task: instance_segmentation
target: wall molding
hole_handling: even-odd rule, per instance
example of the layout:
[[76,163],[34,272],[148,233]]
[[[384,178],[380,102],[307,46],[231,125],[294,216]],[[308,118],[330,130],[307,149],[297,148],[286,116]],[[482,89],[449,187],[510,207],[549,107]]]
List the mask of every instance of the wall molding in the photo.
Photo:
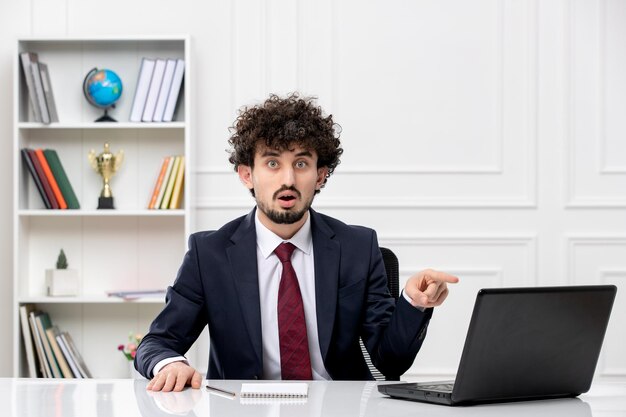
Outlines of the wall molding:
[[626,198],[616,198],[610,199],[602,197],[591,196],[579,197],[571,197],[571,195],[564,206],[567,209],[609,209],[620,208],[618,209],[626,208]]
[[439,245],[443,246],[458,245],[479,245],[483,246],[502,245],[510,246],[527,245],[535,245],[537,238],[535,234],[479,234],[455,235],[431,234],[391,235],[379,234],[378,239],[382,246],[388,245],[399,246],[426,246]]
[[[527,271],[526,281],[530,285],[538,285],[538,270],[537,261],[538,257],[537,246],[537,236],[533,234],[509,234],[495,235],[489,234],[467,235],[392,235],[378,234],[379,245],[393,250],[398,247],[441,246],[494,246],[498,247],[507,246],[516,246],[524,248],[528,254],[525,264]],[[487,275],[502,274],[501,282],[504,282],[504,274],[499,266],[475,267],[454,267],[446,268],[443,264],[441,268],[451,273],[461,273],[473,276],[483,274]]]
[[564,255],[565,263],[564,272],[567,283],[573,284],[573,275],[572,273],[575,269],[575,251],[576,247],[585,246],[598,246],[602,247],[611,246],[626,246],[626,235],[567,235],[564,239]]
[[[447,197],[430,198],[417,196],[411,197],[398,197],[391,199],[382,199],[375,196],[367,196],[356,198],[340,198],[336,197],[317,199],[313,205],[318,208],[361,209],[430,208],[471,208],[475,209],[488,208],[523,208],[532,209],[537,207],[536,186],[528,186],[535,191],[526,196],[503,197],[489,196],[467,198]],[[193,203],[194,208],[201,210],[222,209],[240,209],[252,206],[251,199],[246,195],[244,199],[243,194],[239,197],[208,196],[202,197],[196,197]],[[345,169],[341,166],[341,170],[334,173],[332,177],[341,176],[360,176],[374,175],[397,176],[432,174],[432,172],[417,169],[408,171],[401,167],[380,167],[372,169],[367,169],[363,167]],[[204,166],[192,169],[191,174],[197,176],[231,176],[236,175],[232,169],[212,166]],[[482,175],[483,173],[473,172],[468,174]],[[533,184],[537,181],[533,178]]]
[[[461,267],[463,268],[455,267],[446,267],[445,265],[441,265],[439,269],[448,273],[460,277],[486,277],[484,276],[495,278],[499,287],[504,287],[504,276],[502,268],[498,267]],[[419,271],[400,267],[399,270],[400,282],[404,278],[408,278]]]
[[599,115],[598,126],[598,136],[599,140],[598,159],[599,175],[605,175],[626,174],[626,165],[607,165],[607,155],[608,149],[606,127],[606,100],[607,82],[606,77],[607,41],[606,37],[607,19],[607,0],[599,0],[599,23],[598,21],[599,33],[598,57],[599,74],[599,100],[598,111]]
[[[504,95],[504,40],[505,36],[504,29],[504,1],[496,1],[497,10],[494,25],[495,52],[493,62],[497,76],[494,81],[495,85],[494,92],[494,106],[495,110],[493,132],[491,140],[492,144],[491,148],[496,160],[493,164],[470,165],[458,167],[451,165],[435,165],[416,167],[409,165],[390,166],[382,169],[382,173],[413,173],[436,174],[503,174],[504,149],[503,99]],[[333,2],[332,13],[332,44],[331,55],[333,79],[333,85],[331,102],[335,110],[340,108],[338,96],[339,85],[336,74],[339,72],[338,59],[341,42],[339,38],[337,2]],[[531,78],[529,73],[527,79]]]
[[[511,209],[531,209],[536,208],[536,202],[531,200],[517,199],[483,199],[479,201],[468,199],[462,199],[452,198],[448,199],[436,198],[431,199],[421,198],[406,198],[382,199],[370,197],[362,198],[348,198],[342,199],[338,198],[326,199],[322,201],[316,200],[313,205],[315,209],[348,209],[357,210],[380,209],[440,208],[467,209],[488,209],[492,208]],[[234,209],[238,210],[253,207],[254,201],[248,196],[238,198],[224,198],[204,197],[196,198],[192,207],[197,210],[215,210]]]
[[[616,280],[619,280],[626,284],[626,268],[608,268],[599,270],[599,283],[603,284],[607,284]],[[626,367],[612,367],[607,366],[607,362],[606,355],[601,355],[597,368],[599,369],[598,374],[602,377],[622,377],[626,376]],[[616,316],[614,311],[612,316]]]
[[[419,166],[397,165],[390,164],[373,166],[348,166],[341,164],[332,176],[345,175],[399,175],[422,174],[462,174],[466,175],[477,174],[487,174],[491,175],[496,174],[503,175],[502,167],[496,168],[488,166],[476,167],[476,169],[466,169],[461,167],[449,166],[441,166],[435,167]],[[229,168],[225,168],[213,166],[198,166],[191,172],[198,175],[220,175],[231,174],[235,171]]]
[[[449,196],[396,198],[379,202],[375,195],[361,198],[331,199],[316,203],[318,207],[355,209],[368,208],[478,208],[537,208],[537,202],[537,111],[537,67],[538,41],[537,6],[535,0],[524,7],[524,14],[519,19],[526,32],[519,53],[526,68],[520,70],[522,81],[527,88],[523,94],[524,110],[521,123],[526,147],[524,154],[525,160],[519,174],[520,192],[512,197],[500,197],[497,190],[486,196],[478,191],[467,197],[456,197],[452,190]],[[497,74],[495,94],[496,105],[494,119],[497,140],[494,147],[499,163],[470,166],[448,165],[415,166],[410,164],[396,165],[392,164],[368,166],[362,165],[340,166],[335,176],[359,176],[376,175],[389,176],[428,175],[495,175],[504,176],[506,169],[504,165],[505,152],[504,123],[504,87],[505,71],[504,40],[506,36],[505,13],[506,3],[501,0],[495,3],[494,35],[495,51],[493,59]],[[341,42],[339,31],[338,4],[331,1],[328,5],[332,41],[328,57],[330,69],[330,105],[335,111],[338,107],[338,57]],[[238,209],[250,207],[250,199],[221,196],[217,197],[208,196],[197,198],[193,207],[200,210],[213,209]],[[211,175],[233,175],[231,168],[213,166],[198,166],[190,172],[196,176]],[[268,27],[268,9],[272,4],[265,1],[262,6],[266,12],[259,18],[261,42],[266,45],[271,38]],[[299,86],[305,85],[304,54],[300,51],[296,76]],[[269,59],[261,54],[261,87],[267,89],[267,67]],[[307,45],[307,32],[298,25],[298,46]],[[295,8],[296,19],[302,19],[304,5],[298,2]],[[231,65],[234,70],[237,64],[236,48],[231,57]],[[238,93],[234,83],[231,87],[231,102]],[[233,29],[233,44],[237,46],[237,30]],[[232,15],[233,23],[238,9],[233,5]],[[262,51],[266,56],[271,44]]]
[[608,282],[610,278],[617,278],[626,280],[626,268],[608,268],[599,270],[600,276],[600,280],[604,285]]
[[[563,37],[564,41],[564,62],[565,110],[564,123],[566,127],[563,140],[565,152],[565,184],[564,188],[566,209],[575,208],[626,208],[626,197],[613,196],[579,195],[576,190],[577,167],[576,162],[576,137],[575,130],[576,110],[576,87],[574,81],[576,50],[575,40],[576,24],[576,13],[571,2],[565,2],[564,7],[565,20]],[[607,143],[606,132],[606,43],[607,0],[596,0],[598,18],[596,24],[597,48],[596,63],[597,75],[593,82],[596,89],[596,95],[597,105],[595,111],[596,123],[594,140],[596,153],[595,158],[598,177],[621,175],[626,174],[626,166],[606,166]]]
[[599,175],[613,175],[617,174],[621,175],[626,174],[626,165],[622,166],[623,165],[614,165],[612,166],[604,164],[601,168],[599,173],[601,174]]
[[[624,246],[626,249],[626,235],[570,235],[565,237],[564,241],[565,251],[565,275],[569,284],[572,285],[576,284],[574,277],[573,271],[575,271],[576,251],[577,247],[593,247]],[[594,284],[604,284],[608,283],[610,279],[620,278],[626,280],[626,268],[617,267],[603,268],[598,265],[595,265],[597,269],[594,278]],[[606,355],[601,355],[599,360],[601,365],[598,366],[596,372],[600,377],[622,377],[626,376],[626,368],[617,368],[611,369],[606,366]]]

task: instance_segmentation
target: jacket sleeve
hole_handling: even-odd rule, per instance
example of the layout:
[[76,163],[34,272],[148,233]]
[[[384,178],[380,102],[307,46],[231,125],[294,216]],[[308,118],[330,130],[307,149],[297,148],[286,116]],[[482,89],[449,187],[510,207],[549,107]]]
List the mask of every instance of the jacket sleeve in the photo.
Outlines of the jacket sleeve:
[[193,344],[207,324],[206,310],[203,305],[205,301],[201,275],[198,264],[198,246],[194,234],[189,237],[189,249],[185,256],[174,283],[167,291],[165,306],[152,323],[148,333],[139,345],[135,359],[135,368],[144,376],[149,379],[153,377],[152,372],[155,365],[160,361],[167,358],[184,355]]
[[405,373],[412,364],[420,348],[425,337],[428,324],[433,312],[432,307],[423,311],[413,306],[401,295],[395,303],[395,308],[387,286],[387,279],[381,252],[378,245],[376,234],[373,230],[366,307],[362,329],[362,338],[372,360],[377,369],[387,377],[398,377]]

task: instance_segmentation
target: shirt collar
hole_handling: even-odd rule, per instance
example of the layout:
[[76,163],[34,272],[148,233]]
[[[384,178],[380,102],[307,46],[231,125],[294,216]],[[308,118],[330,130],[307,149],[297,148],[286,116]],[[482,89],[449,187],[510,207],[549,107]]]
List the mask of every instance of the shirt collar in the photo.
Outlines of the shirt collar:
[[311,217],[309,212],[305,222],[292,238],[288,240],[284,240],[264,226],[259,218],[258,208],[257,207],[255,218],[255,223],[257,239],[257,244],[264,258],[268,258],[281,243],[286,242],[290,242],[300,250],[306,254],[309,255],[311,251],[312,241],[311,225],[310,221]]

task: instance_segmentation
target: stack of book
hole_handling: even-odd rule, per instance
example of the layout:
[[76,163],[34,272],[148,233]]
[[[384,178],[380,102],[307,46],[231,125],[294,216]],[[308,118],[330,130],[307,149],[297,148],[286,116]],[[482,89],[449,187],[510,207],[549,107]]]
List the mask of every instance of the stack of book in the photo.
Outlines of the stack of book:
[[20,56],[23,72],[27,88],[34,121],[47,124],[59,121],[53,93],[52,86],[47,65],[39,60],[38,54],[33,52],[21,52]]
[[149,209],[180,209],[183,193],[183,188],[185,168],[185,157],[180,155],[173,155],[164,157],[156,179],[148,206]]
[[68,332],[61,332],[57,326],[53,325],[48,313],[36,310],[34,306],[30,304],[20,306],[20,321],[26,354],[29,373],[29,377],[34,378],[40,377],[51,378],[91,378],[92,376]]
[[47,209],[79,209],[80,205],[59,158],[55,150],[51,149],[38,149],[22,148],[21,152],[24,163],[31,175],[35,183],[37,189]]
[[137,85],[130,116],[130,122],[169,122],[173,120],[184,76],[185,62],[181,59],[147,58],[143,57],[139,73]]

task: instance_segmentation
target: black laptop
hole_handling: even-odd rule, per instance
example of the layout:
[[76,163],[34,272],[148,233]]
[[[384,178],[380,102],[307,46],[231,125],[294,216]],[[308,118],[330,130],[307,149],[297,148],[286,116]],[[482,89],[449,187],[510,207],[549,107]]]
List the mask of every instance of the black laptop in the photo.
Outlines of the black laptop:
[[380,392],[396,398],[449,405],[469,405],[479,403],[574,397],[589,390],[603,341],[617,289],[612,285],[576,286],[484,289],[478,292],[465,343],[455,380],[430,383],[396,383],[377,386]]

